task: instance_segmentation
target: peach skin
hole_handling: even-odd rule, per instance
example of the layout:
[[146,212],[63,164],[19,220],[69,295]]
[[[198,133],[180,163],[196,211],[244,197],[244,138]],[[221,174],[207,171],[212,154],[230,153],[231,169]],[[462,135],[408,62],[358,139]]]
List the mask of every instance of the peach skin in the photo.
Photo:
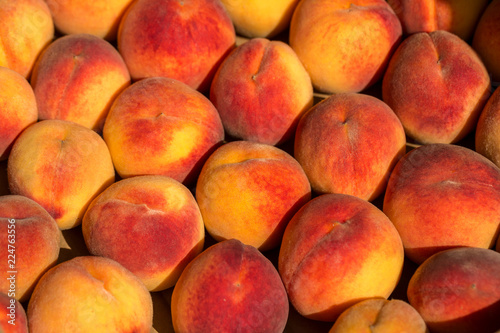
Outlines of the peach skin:
[[0,292],[0,332],[5,333],[29,333],[28,329],[27,316],[22,304],[18,301],[10,297],[6,294]]
[[493,93],[482,111],[476,126],[475,139],[475,150],[495,163],[500,168],[500,89],[497,88]]

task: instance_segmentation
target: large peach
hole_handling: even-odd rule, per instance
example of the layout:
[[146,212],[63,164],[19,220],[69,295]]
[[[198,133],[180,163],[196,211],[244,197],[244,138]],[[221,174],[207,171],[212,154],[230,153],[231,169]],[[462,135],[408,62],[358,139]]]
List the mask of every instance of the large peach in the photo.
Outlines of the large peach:
[[221,0],[227,11],[235,27],[236,32],[240,35],[249,38],[261,37],[266,38],[272,38],[289,27],[290,21],[293,13],[299,1],[297,0],[273,0],[275,1],[259,0],[248,1],[242,0]]
[[27,316],[24,308],[22,304],[14,298],[9,297],[8,294],[0,293],[0,332],[5,333],[28,333],[28,329]]
[[38,105],[39,119],[58,119],[72,121],[94,130],[100,132],[112,103],[121,90],[130,85],[130,76],[127,68],[122,58],[118,52],[111,44],[100,38],[89,34],[73,34],[59,38],[47,47],[40,56],[33,70],[31,81]]
[[296,211],[311,198],[311,190],[309,182],[301,166],[294,158],[284,151],[273,146],[245,141],[233,141],[222,146],[213,153],[206,162],[198,178],[196,189],[196,198],[200,208],[207,231],[218,241],[234,238],[246,244],[251,245],[263,251],[277,247],[281,240],[285,227]]
[[117,261],[141,279],[149,291],[157,291],[172,287],[187,264],[203,250],[205,230],[200,210],[192,194],[184,185],[166,176],[137,176],[116,182],[100,194],[91,204],[85,214],[82,224],[83,237],[91,254],[108,257]]
[[103,136],[109,148],[117,172],[123,178],[139,175],[155,174],[168,176],[184,183],[190,183],[195,180],[203,164],[208,156],[224,139],[224,130],[218,112],[208,98],[192,88],[181,82],[173,79],[160,77],[146,79],[136,82],[126,89],[118,96],[110,110],[103,129]]
[[25,78],[29,78],[35,62],[41,51],[51,42],[54,37],[54,26],[51,14],[49,8],[44,0],[0,0],[0,34],[0,66],[9,68],[17,72]]
[[315,88],[322,92],[330,93],[353,92],[361,92],[376,82],[381,78],[392,53],[399,43],[402,36],[402,28],[398,18],[390,6],[383,0],[305,0],[299,2],[295,10],[290,24],[289,41],[291,46],[295,51],[309,73]]
[[428,144],[412,150],[399,161],[392,173],[384,196],[383,211],[394,224],[402,238],[407,257],[419,264],[436,252],[446,249],[461,246],[471,246],[485,248],[492,247],[499,233],[500,223],[500,169],[485,157],[468,148],[449,144]]
[[483,12],[488,4],[488,0],[477,0],[475,1],[463,0],[387,0],[399,18],[403,27],[403,32],[408,35],[420,32],[430,32],[438,30],[444,30],[453,33],[468,42],[473,36],[477,23]]
[[38,112],[36,100],[33,90],[28,81],[17,72],[8,68],[0,66],[0,81],[2,85],[0,92],[0,160],[5,160],[8,156],[15,140],[24,129],[38,120]]
[[479,55],[484,63],[493,80],[498,84],[500,84],[500,64],[498,60],[500,56],[500,0],[493,0],[486,9],[480,19],[475,30],[472,42],[472,46]]
[[362,94],[349,93],[332,95],[307,111],[299,122],[295,136],[294,155],[305,171],[311,183],[312,189],[319,193],[341,193],[353,195],[371,201],[378,197],[384,190],[393,167],[405,152],[406,142],[404,130],[399,120],[390,108],[380,100],[374,97]]
[[103,139],[95,132],[85,127],[69,121],[59,120],[44,120],[30,126],[24,131],[15,142],[8,160],[8,180],[11,193],[25,196],[31,198],[45,208],[56,221],[61,229],[68,229],[79,225],[86,209],[94,197],[115,181],[115,172],[109,151]]
[[286,44],[280,41],[272,41],[262,38],[255,38],[241,45],[226,58],[217,71],[212,83],[210,91],[210,99],[219,112],[225,129],[229,135],[241,139],[274,145],[285,142],[293,135],[300,116],[313,105],[313,89],[309,75],[293,50]]
[[479,153],[485,156],[492,161],[500,168],[500,89],[497,88],[491,96],[481,113],[476,127],[475,138],[475,150]]
[[80,256],[59,264],[45,273],[37,284],[29,301],[27,311],[29,331],[33,333],[54,332],[66,333],[101,332],[127,332],[150,333],[152,326],[153,307],[151,295],[141,281],[136,276],[112,259],[94,256]]
[[488,73],[481,60],[470,46],[456,35],[440,30],[429,33],[417,33],[410,36],[403,41],[392,57],[383,79],[382,90],[383,99],[394,111],[400,119],[408,136],[419,143],[455,143],[464,137],[475,128],[480,113],[490,95],[491,84]]
[[125,11],[133,0],[96,0],[90,1],[68,0],[46,0],[53,17],[55,28],[62,34],[91,34],[104,39],[111,41],[116,39],[119,23]]
[[425,322],[419,313],[408,303],[398,299],[370,298],[355,304],[344,311],[335,322],[329,333],[348,333],[352,332],[363,333],[427,333],[428,330]]
[[171,301],[173,325],[175,332],[265,332],[274,333],[283,332],[287,320],[289,305],[285,289],[276,268],[262,253],[252,246],[242,244],[239,240],[231,239],[213,245],[204,251],[187,266],[174,288]]
[[422,263],[416,271],[410,281],[408,287],[408,298],[410,303],[421,315],[432,332],[441,333],[463,333],[478,332],[491,333],[500,331],[500,323],[498,319],[500,315],[500,253],[491,250],[471,247],[463,247],[443,251],[435,254]]
[[163,76],[179,80],[193,88],[204,92],[208,89],[214,74],[220,63],[235,44],[236,38],[234,27],[228,14],[219,0],[137,0],[132,3],[122,18],[118,33],[118,48],[126,63],[134,80],[150,77]]
[[60,231],[56,222],[43,207],[34,201],[26,197],[15,195],[0,196],[0,256],[5,259],[0,262],[0,268],[8,277],[0,280],[0,291],[12,297],[21,301],[27,300],[31,294],[32,290],[40,277],[44,272],[56,263],[60,250]]
[[313,199],[303,206],[294,216],[285,230],[279,254],[278,268],[291,302],[300,314],[313,320],[334,321],[347,308],[364,299],[376,297],[388,298],[400,280],[404,259],[404,252],[401,240],[393,224],[376,206],[362,199],[344,194],[324,194]]

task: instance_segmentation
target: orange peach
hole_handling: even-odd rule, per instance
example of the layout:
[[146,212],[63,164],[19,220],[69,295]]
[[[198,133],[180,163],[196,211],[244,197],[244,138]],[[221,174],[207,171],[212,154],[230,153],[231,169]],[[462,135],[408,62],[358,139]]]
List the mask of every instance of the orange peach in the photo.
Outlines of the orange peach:
[[402,332],[409,333],[427,333],[428,331],[426,324],[418,312],[408,303],[404,301],[396,299],[389,300],[382,298],[371,298],[355,304],[344,311],[335,322],[329,333],[347,333],[351,332],[364,333],[398,333]]
[[382,76],[390,57],[402,38],[402,28],[398,18],[390,6],[383,0],[304,0],[299,2],[294,12],[290,25],[289,42],[310,75],[314,86],[319,91],[329,93],[360,92],[377,82]]
[[264,332],[274,333],[283,332],[287,320],[289,305],[285,289],[276,268],[262,253],[252,246],[242,244],[239,240],[231,239],[212,245],[193,260],[182,273],[180,278],[174,288],[171,301],[173,325],[175,332]]
[[25,78],[29,78],[34,64],[41,51],[54,39],[54,26],[51,14],[49,8],[44,0],[0,0],[0,34],[0,66],[9,68],[17,72]]
[[488,6],[481,17],[475,30],[472,42],[472,46],[479,55],[484,63],[493,80],[499,85],[500,83],[500,64],[498,60],[500,56],[500,0],[493,0]]
[[69,121],[59,120],[44,120],[30,126],[24,131],[15,142],[8,160],[8,180],[11,193],[29,197],[41,205],[56,221],[60,229],[67,229],[72,228],[80,224],[84,213],[93,198],[114,182],[115,178],[115,172],[109,151],[103,139],[95,132],[85,127]]
[[4,293],[17,300],[24,301],[28,299],[35,285],[42,274],[48,269],[55,264],[60,252],[60,231],[56,222],[43,207],[34,201],[26,197],[15,195],[0,196],[0,250],[0,257],[5,258],[0,263],[0,268],[8,277],[0,280],[0,292]]
[[420,32],[430,32],[438,30],[444,30],[453,33],[468,42],[473,36],[478,20],[488,4],[488,0],[477,0],[473,1],[467,0],[387,0],[399,18],[403,27],[403,32],[408,35]]
[[273,41],[263,38],[254,38],[236,48],[223,62],[216,73],[210,89],[210,99],[219,112],[225,129],[228,134],[236,138],[273,145],[280,144],[288,140],[293,135],[300,116],[313,105],[313,89],[309,75],[293,50],[286,44],[280,41]]
[[161,77],[143,79],[133,84],[122,92],[117,98],[112,106],[104,125],[103,134],[104,139],[108,146],[117,172],[123,178],[140,175],[156,174],[168,176],[186,184],[194,181],[207,157],[224,140],[224,130],[218,112],[209,99],[197,91],[183,83],[173,79]]
[[495,163],[500,168],[500,89],[496,89],[489,99],[483,110],[482,110],[476,127],[475,138],[475,150]]
[[491,333],[500,331],[500,321],[498,320],[500,312],[500,253],[487,249],[467,247],[444,250],[435,254],[422,263],[416,271],[410,281],[408,287],[408,298],[410,303],[422,316],[432,333],[461,333],[478,332]]
[[62,34],[91,34],[113,42],[116,38],[119,24],[124,13],[133,0],[96,0],[90,1],[68,0],[46,0],[53,17],[55,28]]
[[113,46],[101,38],[87,34],[73,34],[59,38],[47,47],[42,53],[33,70],[31,81],[36,98],[39,112],[39,119],[58,119],[72,121],[94,130],[100,132],[110,107],[112,103],[121,90],[130,85],[130,76],[127,68],[121,56]]
[[284,151],[273,146],[245,141],[233,141],[222,146],[213,153],[206,162],[198,178],[196,189],[196,198],[200,208],[206,228],[209,234],[218,241],[234,238],[264,251],[278,247],[286,225],[299,208],[311,198],[311,190],[309,182],[299,163],[290,155]]
[[91,254],[114,259],[141,279],[149,291],[158,291],[172,287],[187,264],[203,250],[205,230],[200,210],[191,192],[185,186],[169,177],[161,176],[137,176],[116,182],[100,194],[90,205],[83,218],[82,229],[84,240]]
[[310,181],[313,190],[319,193],[340,193],[353,195],[373,202],[384,190],[393,167],[405,152],[406,142],[404,130],[399,120],[390,108],[379,99],[368,95],[351,93],[332,95],[308,110],[301,119],[296,130],[294,148],[294,156],[302,166]]
[[490,95],[491,84],[487,71],[480,59],[471,47],[463,40],[451,33],[442,30],[429,33],[417,33],[410,36],[403,41],[392,57],[383,79],[382,90],[383,99],[394,111],[400,119],[409,138],[423,144],[432,143],[455,143],[463,138],[475,128],[480,113]]
[[5,160],[8,156],[15,140],[24,129],[38,120],[38,112],[36,100],[33,90],[28,81],[18,73],[8,68],[0,66],[0,81],[2,85],[0,92],[0,160]]
[[294,216],[286,228],[279,253],[278,268],[291,302],[297,311],[306,318],[324,321],[335,321],[339,315],[349,307],[362,300],[375,297],[388,298],[400,280],[404,259],[404,252],[401,240],[391,221],[375,205],[356,197],[344,194],[324,194],[313,199],[303,206]]
[[247,1],[243,0],[221,0],[227,11],[235,27],[236,32],[240,35],[249,38],[261,37],[266,38],[271,38],[282,32],[289,27],[290,21],[293,13],[299,1],[297,0],[276,0],[272,1],[262,0]]
[[28,333],[28,326],[26,313],[21,303],[15,299],[10,297],[6,294],[0,292],[0,332],[5,333]]
[[136,276],[112,259],[94,256],[80,256],[59,264],[45,273],[37,284],[29,301],[27,311],[29,330],[34,333],[55,332],[65,333],[92,332],[127,332],[150,333],[152,326],[153,307],[151,295],[141,281]]
[[431,144],[422,146],[411,151],[399,161],[392,173],[384,196],[383,211],[394,224],[402,238],[406,254],[409,259],[419,264],[436,252],[446,249],[462,246],[489,248],[493,246],[499,233],[500,225],[500,169],[485,157],[468,148],[449,144]]
[[197,90],[205,92],[209,87],[214,74],[221,62],[230,50],[234,48],[236,40],[235,30],[230,18],[220,0],[138,0],[132,3],[122,18],[118,33],[118,48],[124,59],[134,80],[150,77],[164,76],[178,80]]

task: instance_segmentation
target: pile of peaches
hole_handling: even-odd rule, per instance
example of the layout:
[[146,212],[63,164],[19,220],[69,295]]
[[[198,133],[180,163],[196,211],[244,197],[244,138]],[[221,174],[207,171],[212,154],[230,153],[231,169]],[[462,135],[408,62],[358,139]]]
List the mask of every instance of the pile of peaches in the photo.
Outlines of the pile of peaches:
[[0,307],[0,332],[136,332],[432,332],[500,332],[500,88],[500,77],[500,0],[95,0],[0,0]]

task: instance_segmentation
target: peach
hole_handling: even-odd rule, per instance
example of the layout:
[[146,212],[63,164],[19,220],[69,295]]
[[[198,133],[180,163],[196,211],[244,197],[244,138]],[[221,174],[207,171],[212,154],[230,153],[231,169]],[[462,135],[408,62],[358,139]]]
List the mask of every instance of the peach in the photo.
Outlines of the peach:
[[346,333],[353,332],[364,333],[398,333],[402,332],[411,333],[424,333],[428,332],[425,322],[418,312],[407,302],[397,299],[388,300],[383,298],[371,298],[355,304],[344,311],[335,322],[329,333]]
[[231,239],[212,245],[193,260],[182,273],[180,278],[174,288],[171,300],[173,325],[175,332],[283,332],[287,320],[289,305],[285,289],[276,268],[265,256],[254,247],[246,245],[235,239]]
[[28,333],[27,316],[22,304],[15,299],[10,297],[6,294],[0,292],[0,331],[3,333]]
[[386,190],[383,205],[383,211],[395,225],[402,239],[407,257],[411,260],[419,264],[436,252],[446,249],[462,246],[489,248],[493,246],[499,232],[500,219],[500,169],[485,157],[468,148],[449,144],[428,144],[412,150],[399,161],[392,173]]
[[133,84],[122,92],[114,102],[106,119],[103,131],[103,137],[108,146],[117,172],[123,178],[141,175],[155,174],[168,176],[178,181],[188,184],[194,181],[209,154],[222,143],[224,136],[224,130],[218,112],[209,99],[197,91],[183,83],[173,79],[161,77],[143,79]]
[[137,176],[116,182],[105,190],[91,203],[84,216],[82,224],[83,237],[90,253],[94,255],[108,257],[117,261],[141,279],[149,291],[158,291],[172,287],[187,264],[203,250],[205,230],[200,210],[191,192],[184,185],[166,176]]
[[305,0],[299,2],[290,21],[289,42],[310,75],[314,86],[318,91],[329,93],[361,92],[377,82],[382,76],[390,57],[402,38],[402,28],[398,18],[386,1],[382,0]]
[[118,94],[131,83],[130,76],[127,68],[121,56],[113,46],[101,38],[87,34],[74,34],[59,38],[47,47],[42,53],[33,70],[31,81],[36,98],[39,112],[39,119],[58,119],[72,121],[96,131],[101,131],[110,106]]
[[388,0],[388,2],[394,10],[401,22],[404,34],[409,35],[420,32],[430,32],[438,30],[444,30],[452,33],[458,36],[462,39],[468,42],[473,36],[478,20],[488,4],[488,0],[478,0],[474,1],[464,0]]
[[71,34],[91,34],[113,42],[116,38],[119,24],[124,13],[133,0],[98,0],[90,1],[68,0],[61,1],[59,0],[46,0],[53,17],[55,27],[62,35]]
[[81,256],[61,263],[52,268],[44,274],[35,288],[28,304],[27,313],[30,332],[59,332],[63,333],[92,332],[127,332],[150,333],[152,326],[153,307],[151,295],[139,278],[112,259],[94,256]]
[[383,99],[394,111],[400,119],[409,138],[419,143],[425,144],[432,143],[456,143],[474,129],[481,111],[490,95],[491,84],[487,71],[480,59],[471,47],[464,41],[454,34],[442,30],[429,33],[417,33],[410,36],[403,41],[392,57],[383,79],[382,88]]
[[11,193],[26,196],[40,204],[56,221],[60,229],[68,229],[79,225],[86,209],[92,199],[115,181],[115,172],[109,151],[103,139],[95,132],[85,127],[69,121],[59,120],[44,120],[30,126],[24,131],[15,142],[8,160],[8,181]]
[[17,72],[8,68],[0,66],[0,82],[2,82],[2,88],[0,91],[0,160],[5,160],[8,156],[15,140],[24,129],[38,120],[38,112],[36,100],[33,90],[28,81]]
[[500,0],[493,0],[488,5],[480,19],[475,30],[472,42],[472,46],[479,55],[484,63],[493,80],[498,84],[500,84],[500,65],[498,60],[500,56]]
[[475,150],[495,163],[500,168],[500,89],[496,89],[491,96],[481,113],[476,127],[475,138]]
[[411,279],[408,286],[408,298],[410,303],[421,315],[432,332],[440,333],[451,332],[455,333],[476,332],[492,333],[500,331],[500,323],[499,319],[500,309],[500,253],[487,249],[468,247],[462,247],[439,252],[430,257],[420,265]]
[[260,0],[249,1],[239,0],[221,0],[227,11],[235,27],[236,33],[247,38],[254,38],[258,37],[267,38],[271,38],[286,30],[289,26],[292,15],[299,1],[297,0],[276,0],[272,1]]
[[325,194],[314,198],[302,207],[294,216],[286,227],[279,253],[278,268],[290,300],[296,310],[306,318],[324,321],[335,321],[339,315],[349,307],[362,300],[375,297],[388,298],[398,283],[401,275],[404,259],[404,252],[401,240],[393,224],[377,207],[365,200],[347,194]]
[[290,139],[302,114],[313,105],[313,89],[309,75],[293,50],[286,43],[279,41],[273,41],[263,38],[254,38],[236,48],[223,62],[216,73],[210,89],[210,99],[219,112],[225,129],[228,134],[236,138],[273,145],[280,144]]
[[34,201],[26,197],[15,195],[0,196],[0,246],[0,256],[6,260],[1,261],[0,267],[7,277],[0,280],[0,291],[17,300],[24,301],[28,299],[35,285],[42,274],[56,263],[60,250],[60,231],[56,222],[43,207]]
[[230,50],[234,48],[236,40],[235,30],[231,20],[225,9],[219,0],[137,0],[132,3],[122,18],[118,32],[117,45],[128,67],[133,80],[138,80],[144,78],[162,76],[178,80],[197,90],[204,92],[208,90],[214,74],[221,62]]
[[384,190],[393,167],[405,152],[406,142],[404,130],[399,120],[388,106],[379,99],[365,94],[347,93],[332,95],[308,110],[301,119],[296,130],[294,148],[294,156],[302,166],[311,183],[313,190],[319,193],[340,193],[353,195],[371,201],[378,197]]
[[248,245],[252,245],[262,251],[278,247],[286,225],[299,208],[311,198],[311,189],[307,177],[299,163],[290,155],[284,151],[273,146],[246,141],[233,141],[220,147],[209,157],[200,173],[196,187],[196,199],[199,205],[206,229],[211,236],[218,241],[234,238]]
[[0,34],[0,66],[9,68],[17,72],[25,78],[29,78],[34,64],[41,51],[51,42],[54,37],[54,25],[50,11],[44,0],[0,0]]

